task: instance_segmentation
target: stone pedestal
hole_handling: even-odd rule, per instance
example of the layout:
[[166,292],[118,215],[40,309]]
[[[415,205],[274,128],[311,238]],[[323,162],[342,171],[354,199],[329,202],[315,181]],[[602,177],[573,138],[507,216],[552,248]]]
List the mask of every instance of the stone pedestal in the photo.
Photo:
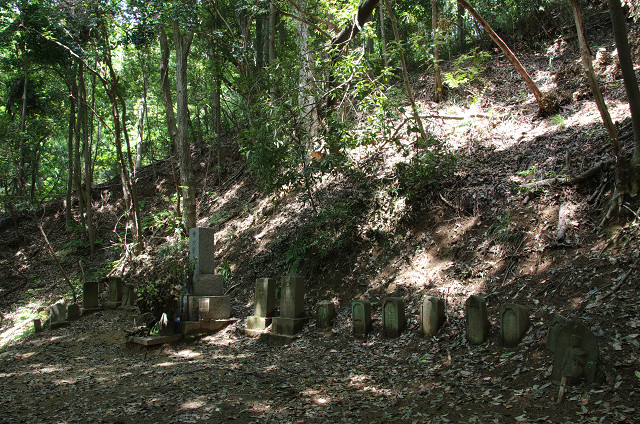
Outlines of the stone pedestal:
[[189,260],[194,266],[194,275],[205,274],[215,274],[215,266],[214,262],[215,250],[214,241],[215,229],[208,227],[198,227],[189,229]]
[[486,303],[482,297],[471,295],[465,303],[466,325],[466,337],[470,344],[479,344],[484,343],[488,334],[489,326]]
[[92,312],[99,310],[99,283],[94,281],[90,282],[85,282],[83,285],[83,296],[82,307],[83,313],[87,313]]
[[359,337],[363,337],[367,335],[371,329],[371,303],[367,300],[356,300],[352,302],[352,322],[353,332],[354,336]]
[[398,337],[406,324],[406,318],[403,299],[399,297],[389,297],[382,300],[382,320],[385,336],[390,337]]
[[503,345],[507,347],[513,347],[517,346],[529,327],[529,309],[521,305],[510,303],[502,305],[500,313],[501,323],[500,333]]
[[304,278],[292,275],[283,277],[281,281],[280,317],[273,317],[270,335],[275,335],[279,341],[291,341],[295,338],[295,334],[301,330],[308,320],[308,317],[304,316]]
[[187,321],[211,321],[221,319],[227,319],[231,316],[230,296],[197,296],[187,295],[187,312],[186,317]]
[[420,327],[422,334],[430,336],[435,336],[438,332],[446,320],[445,313],[445,306],[444,301],[442,298],[434,296],[425,296],[420,309]]
[[272,332],[278,334],[288,336],[293,336],[301,330],[308,321],[308,317],[292,318],[274,317],[272,321]]
[[275,309],[275,302],[276,280],[271,278],[260,278],[256,280],[254,308],[254,315],[247,317],[247,322],[245,330],[245,334],[252,336],[258,336],[266,332],[269,325],[271,325]]
[[333,302],[326,300],[327,301],[322,301],[317,304],[316,308],[317,322],[317,326],[319,330],[327,331],[331,330],[332,323],[335,316],[335,306]]

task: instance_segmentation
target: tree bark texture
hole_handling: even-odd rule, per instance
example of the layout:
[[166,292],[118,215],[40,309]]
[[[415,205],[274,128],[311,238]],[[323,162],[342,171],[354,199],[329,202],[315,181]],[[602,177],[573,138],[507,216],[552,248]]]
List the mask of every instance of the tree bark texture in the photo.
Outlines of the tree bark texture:
[[187,74],[187,61],[191,43],[193,39],[194,33],[189,31],[182,33],[178,22],[172,22],[173,35],[176,53],[176,85],[177,123],[178,127],[177,140],[178,158],[179,162],[182,191],[184,216],[185,224],[188,230],[196,226],[196,208],[194,178],[191,156],[191,146],[188,129],[189,114],[188,107]]
[[438,0],[432,0],[432,25],[434,48],[434,63],[435,83],[434,100],[437,104],[441,101],[442,87],[442,83],[439,60],[439,48],[438,25]]
[[634,65],[631,57],[624,14],[621,5],[620,0],[609,0],[609,7],[613,30],[621,68],[630,108],[632,119],[632,125],[635,142],[633,154],[631,161],[631,187],[630,189],[631,195],[636,195],[638,191],[640,182],[640,92],[634,69]]
[[168,41],[164,26],[160,24],[158,28],[161,52],[160,69],[161,84],[166,114],[167,126],[171,143],[171,151],[174,152],[177,150],[176,138],[177,140],[177,129],[176,118],[174,113],[172,97],[168,71],[169,67],[169,59],[170,53]]

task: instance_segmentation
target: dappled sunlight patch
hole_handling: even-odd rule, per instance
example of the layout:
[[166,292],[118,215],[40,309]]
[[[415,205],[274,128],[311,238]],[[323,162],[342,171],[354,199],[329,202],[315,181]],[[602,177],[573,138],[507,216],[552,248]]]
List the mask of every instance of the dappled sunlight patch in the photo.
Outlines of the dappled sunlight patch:
[[205,406],[205,402],[201,400],[190,400],[183,402],[180,406],[179,410],[191,410],[200,408],[204,406]]
[[202,356],[202,352],[196,352],[190,349],[187,349],[176,352],[173,356],[184,359],[191,359],[196,358]]
[[171,362],[164,362],[154,365],[157,367],[163,368],[167,368],[172,367],[177,365],[177,363]]

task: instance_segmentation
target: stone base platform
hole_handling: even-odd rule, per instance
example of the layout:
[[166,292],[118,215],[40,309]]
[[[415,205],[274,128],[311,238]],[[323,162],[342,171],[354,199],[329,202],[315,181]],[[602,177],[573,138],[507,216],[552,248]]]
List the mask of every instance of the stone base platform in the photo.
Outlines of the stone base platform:
[[289,336],[293,336],[300,331],[309,320],[309,318],[305,316],[305,317],[296,318],[292,318],[274,317],[272,322],[272,326],[271,333],[274,334]]
[[237,319],[231,318],[229,319],[223,319],[208,321],[187,321],[176,323],[175,331],[179,334],[186,336],[187,335],[207,334],[216,332],[222,329],[228,325],[237,321]]
[[103,303],[104,308],[109,309],[115,309],[121,306],[122,302],[115,302],[109,301]]
[[103,310],[103,308],[99,307],[95,308],[86,308],[88,309],[82,308],[82,315],[85,315],[97,312]]
[[265,332],[259,335],[259,341],[265,343],[270,346],[283,346],[287,345],[291,343],[299,337],[294,335],[292,336]]
[[268,328],[272,321],[272,317],[248,316],[247,319],[246,327],[244,330],[247,335],[252,336],[259,336],[264,333],[268,332]]

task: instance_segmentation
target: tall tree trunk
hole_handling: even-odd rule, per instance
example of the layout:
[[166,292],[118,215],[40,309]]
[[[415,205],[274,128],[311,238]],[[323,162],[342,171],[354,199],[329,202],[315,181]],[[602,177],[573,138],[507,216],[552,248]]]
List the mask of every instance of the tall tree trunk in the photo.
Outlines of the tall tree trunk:
[[196,217],[195,185],[191,156],[191,146],[188,129],[189,116],[188,105],[187,76],[187,61],[191,43],[193,39],[194,33],[190,31],[181,32],[178,21],[174,21],[172,25],[174,42],[176,51],[176,78],[177,122],[178,126],[177,141],[178,156],[179,162],[183,201],[184,218],[187,229],[195,227],[197,222]]
[[632,120],[632,125],[635,142],[633,154],[630,165],[630,195],[635,196],[639,190],[640,180],[640,93],[629,46],[625,19],[621,5],[620,0],[609,0],[609,7],[613,30],[621,68],[630,108]]
[[[399,50],[401,61],[403,78],[408,98],[411,104],[415,122],[420,132],[423,143],[427,143],[429,139],[420,117],[419,112],[413,93],[408,74],[406,60],[402,46]],[[396,18],[392,8],[391,7],[389,0],[384,0],[386,9],[392,24],[394,35],[399,46],[401,41]]]
[[468,3],[464,0],[457,0],[458,4],[462,5],[480,24],[487,33],[503,52],[508,59],[514,66],[525,82],[533,94],[539,107],[539,114],[546,115],[553,112],[556,107],[556,105],[548,99],[544,98],[538,87],[526,71],[521,63],[506,44],[495,32],[485,19]]
[[389,61],[387,47],[387,42],[385,25],[384,14],[384,7],[382,3],[379,3],[379,12],[378,12],[380,19],[379,23],[380,25],[381,49],[381,55],[383,59],[384,67],[387,68],[389,67]]
[[[270,10],[268,24],[268,43],[267,47],[268,59],[268,64],[271,68],[275,64],[276,56],[276,49],[275,44],[276,34],[277,16],[277,12],[275,4],[275,0],[271,0],[270,5]],[[270,80],[269,86],[271,95],[275,96],[277,91],[274,83]]]
[[[298,96],[298,107],[301,112],[302,130],[303,137],[305,138],[305,150],[308,156],[313,148],[313,141],[316,136],[318,124],[318,116],[315,104],[315,99],[313,95],[314,87],[314,80],[312,72],[313,56],[309,49],[308,42],[310,37],[309,32],[309,26],[302,15],[298,21],[296,42],[300,56],[299,84],[300,90]],[[302,9],[306,9],[307,5],[306,0],[301,0],[299,4]]]
[[169,59],[170,53],[168,39],[163,25],[159,25],[158,28],[160,42],[161,52],[160,68],[161,84],[166,114],[167,126],[172,146],[170,151],[174,152],[177,151],[177,146],[176,141],[178,131],[173,106],[171,90],[171,86],[169,82]]
[[[67,185],[65,200],[65,215],[66,231],[70,231],[73,225],[72,206],[72,196],[74,184],[74,163],[73,159],[75,130],[76,110],[75,106],[76,102],[71,85],[73,84],[69,84],[70,91],[69,102],[69,118],[68,129],[67,152],[68,156],[67,161],[68,174]],[[75,75],[72,75],[72,79],[75,80]]]
[[441,100],[442,88],[442,84],[439,60],[439,47],[438,24],[438,0],[432,0],[432,28],[433,32],[434,52],[434,62],[435,84],[434,101],[438,104]]
[[585,37],[583,18],[580,5],[578,0],[569,0],[574,16],[583,66],[592,92],[602,119],[609,136],[609,140],[611,144],[615,156],[618,158],[621,149],[621,145],[618,138],[618,134],[607,107],[596,75],[593,67],[592,56]]
[[18,193],[19,197],[23,197],[25,193],[25,180],[26,154],[26,113],[27,97],[28,75],[28,66],[25,62],[24,68],[23,85],[23,89],[21,101],[19,136],[19,156],[18,179]]
[[74,156],[74,185],[78,202],[78,207],[82,231],[84,234],[87,231],[85,217],[85,209],[84,192],[82,186],[82,154],[81,156],[83,111],[86,106],[85,99],[81,98],[78,85],[78,81],[83,74],[83,64],[79,62],[76,69],[75,78],[72,85],[73,96],[76,100],[77,108],[77,115],[75,129]]
[[82,131],[82,148],[84,175],[85,218],[91,257],[95,254],[95,233],[92,218],[92,204],[91,200],[92,188],[92,159],[91,155],[92,151],[89,138],[88,111],[87,95],[86,90],[84,73],[82,64],[80,65],[78,75],[78,93],[80,101],[79,116],[79,121]]
[[457,19],[458,43],[461,50],[464,46],[464,41],[465,37],[464,30],[464,19],[463,21],[464,13],[465,9],[464,8],[459,2],[457,5]]

